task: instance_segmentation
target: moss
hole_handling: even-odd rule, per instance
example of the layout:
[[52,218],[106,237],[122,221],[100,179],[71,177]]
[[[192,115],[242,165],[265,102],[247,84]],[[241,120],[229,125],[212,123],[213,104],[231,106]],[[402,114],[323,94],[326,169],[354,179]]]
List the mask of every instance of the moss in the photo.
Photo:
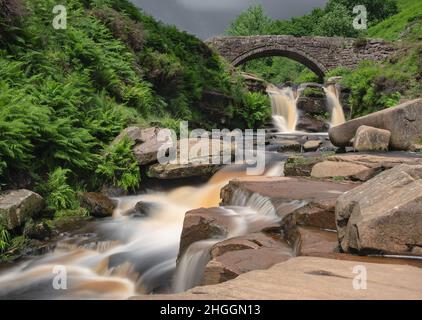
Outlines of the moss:
[[325,98],[325,94],[322,88],[308,87],[303,91],[302,96],[306,97],[315,98]]
[[342,182],[346,180],[346,177],[340,176],[334,176],[333,178],[332,176],[332,181],[338,182]]
[[309,157],[301,156],[295,156],[291,157],[286,161],[285,166],[285,176],[310,176],[313,166],[318,163],[324,161],[328,157],[334,154],[333,152],[328,152],[317,155]]

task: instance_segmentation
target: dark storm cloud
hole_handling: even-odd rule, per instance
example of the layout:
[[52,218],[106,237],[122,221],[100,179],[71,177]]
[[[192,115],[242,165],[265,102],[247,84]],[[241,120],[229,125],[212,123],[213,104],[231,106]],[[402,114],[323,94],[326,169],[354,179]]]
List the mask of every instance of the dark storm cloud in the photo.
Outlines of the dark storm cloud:
[[327,0],[131,0],[134,4],[143,9],[147,13],[168,24],[173,24],[180,28],[198,36],[203,39],[213,36],[223,34],[225,30],[240,12],[255,4],[262,4],[269,15],[274,18],[281,19],[287,19],[295,16],[299,16],[309,12],[314,8],[319,7],[323,7]]

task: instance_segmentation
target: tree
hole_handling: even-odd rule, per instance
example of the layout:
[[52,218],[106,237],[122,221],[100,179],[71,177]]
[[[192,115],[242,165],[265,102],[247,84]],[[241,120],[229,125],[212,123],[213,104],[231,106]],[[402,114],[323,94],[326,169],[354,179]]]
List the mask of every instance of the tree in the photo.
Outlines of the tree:
[[257,5],[250,8],[244,12],[240,14],[226,31],[226,35],[237,36],[262,35],[271,34],[273,30],[273,22],[271,18],[267,16],[264,9],[262,5]]
[[353,16],[349,10],[343,5],[339,4],[332,4],[329,8],[328,12],[322,17],[320,19],[314,30],[315,35],[332,37],[334,36],[355,37],[359,35],[358,31],[354,29],[353,24]]
[[342,5],[348,10],[349,14],[353,15],[353,8],[358,5],[363,5],[366,7],[368,15],[368,23],[371,25],[377,24],[379,22],[393,15],[398,13],[397,0],[329,0],[326,7],[326,11],[333,11],[336,5]]

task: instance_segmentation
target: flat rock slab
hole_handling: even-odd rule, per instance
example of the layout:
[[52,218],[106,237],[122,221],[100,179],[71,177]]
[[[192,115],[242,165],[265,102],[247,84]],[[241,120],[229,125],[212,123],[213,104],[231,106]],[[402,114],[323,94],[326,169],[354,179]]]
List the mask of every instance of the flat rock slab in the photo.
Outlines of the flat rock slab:
[[286,175],[301,176],[311,176],[317,178],[328,178],[341,177],[348,180],[367,181],[383,171],[402,164],[417,165],[422,165],[422,155],[408,152],[396,152],[359,152],[334,155],[330,155],[323,157],[319,154],[304,158],[290,158],[285,165],[285,171]]
[[254,270],[267,269],[275,264],[292,258],[292,251],[289,245],[279,237],[270,236],[263,233],[253,233],[248,235],[229,239],[218,243],[213,246],[211,250],[211,259],[206,266],[204,272],[203,285],[208,285],[221,283],[235,278],[241,274]]
[[422,155],[406,152],[376,152],[372,153],[352,153],[337,155],[332,155],[327,158],[328,161],[341,162],[345,162],[358,164],[366,166],[370,168],[378,168],[389,169],[401,164],[416,165],[422,165]]
[[[355,188],[358,184],[350,183],[339,183],[328,181],[317,181],[305,178],[281,177],[247,177],[236,180],[232,180],[221,192],[222,204],[227,205],[250,206],[259,211],[260,210],[272,211],[284,220],[286,219],[293,225],[302,223],[307,225],[325,228],[334,228],[334,209],[337,198],[345,192]],[[317,218],[313,219],[314,214]]]
[[[167,295],[153,295],[137,296],[132,299],[145,300],[227,300],[292,300],[307,299],[330,300],[380,299],[389,300],[422,300],[422,269],[411,266],[367,263],[335,260],[311,257],[298,257],[278,264],[266,270],[258,270],[243,274],[233,280],[213,286],[198,287],[181,294]],[[357,265],[365,267],[367,275],[367,290],[356,290],[353,286],[353,281],[357,275],[353,270]]]
[[363,165],[350,162],[343,162],[343,163],[332,161],[324,161],[313,166],[311,173],[311,177],[318,178],[348,178],[356,180],[360,180],[360,177],[364,176],[366,180],[368,176],[373,176],[373,170]]
[[414,266],[422,269],[422,259],[407,258],[401,257],[367,256],[355,255],[337,252],[338,242],[337,233],[332,231],[322,230],[317,228],[297,226],[290,229],[286,234],[286,238],[288,242],[292,247],[294,256],[308,256],[359,262],[387,264],[394,264]]

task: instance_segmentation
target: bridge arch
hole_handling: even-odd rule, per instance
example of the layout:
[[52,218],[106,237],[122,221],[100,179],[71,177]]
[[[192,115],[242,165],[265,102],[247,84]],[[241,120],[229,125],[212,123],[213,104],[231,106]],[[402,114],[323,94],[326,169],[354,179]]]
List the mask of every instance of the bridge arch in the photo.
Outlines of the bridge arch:
[[245,52],[236,58],[231,62],[234,66],[238,66],[243,64],[248,61],[260,58],[268,57],[277,56],[285,57],[291,59],[300,63],[308,68],[321,78],[323,78],[328,69],[321,63],[315,58],[306,53],[301,50],[296,49],[294,51],[286,47],[276,46],[261,46],[263,47],[258,47]]

